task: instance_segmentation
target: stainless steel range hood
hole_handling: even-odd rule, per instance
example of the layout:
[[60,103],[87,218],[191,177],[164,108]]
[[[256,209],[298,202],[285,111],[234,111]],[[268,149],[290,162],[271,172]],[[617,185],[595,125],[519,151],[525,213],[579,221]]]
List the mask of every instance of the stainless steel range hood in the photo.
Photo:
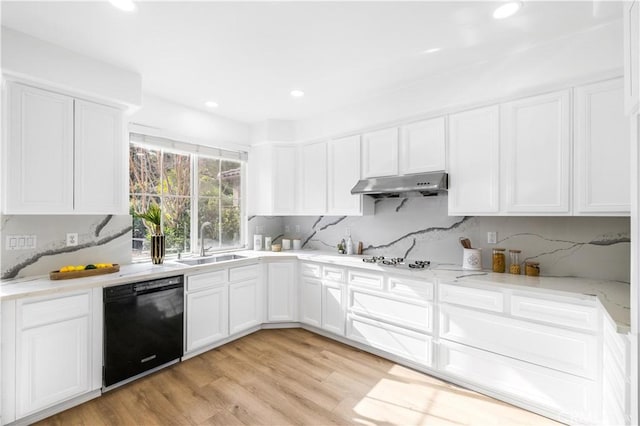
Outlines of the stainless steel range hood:
[[405,197],[418,196],[427,196],[436,195],[447,190],[448,186],[448,175],[444,172],[429,173],[400,176],[373,178],[360,180],[351,190],[351,194],[362,194],[371,196],[375,198]]

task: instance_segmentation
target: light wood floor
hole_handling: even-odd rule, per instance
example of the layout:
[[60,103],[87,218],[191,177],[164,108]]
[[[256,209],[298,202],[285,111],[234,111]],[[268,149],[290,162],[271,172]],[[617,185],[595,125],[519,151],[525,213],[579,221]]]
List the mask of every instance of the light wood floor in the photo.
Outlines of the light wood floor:
[[335,424],[374,425],[464,424],[487,425],[544,425],[556,423],[548,419],[493,399],[439,380],[378,357],[301,329],[263,330],[107,393],[101,397],[42,421],[41,425],[153,425],[196,424],[229,425],[322,425]]

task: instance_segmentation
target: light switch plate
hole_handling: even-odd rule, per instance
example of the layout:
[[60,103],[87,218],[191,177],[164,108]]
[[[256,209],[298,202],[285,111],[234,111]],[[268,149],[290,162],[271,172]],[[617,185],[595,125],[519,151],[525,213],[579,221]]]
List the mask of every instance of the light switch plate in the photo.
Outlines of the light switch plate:
[[31,250],[37,248],[37,240],[36,235],[8,235],[5,240],[6,242],[6,250],[12,251],[15,250]]
[[490,244],[496,244],[497,242],[497,232],[493,231],[489,231],[491,232],[487,232],[487,243]]

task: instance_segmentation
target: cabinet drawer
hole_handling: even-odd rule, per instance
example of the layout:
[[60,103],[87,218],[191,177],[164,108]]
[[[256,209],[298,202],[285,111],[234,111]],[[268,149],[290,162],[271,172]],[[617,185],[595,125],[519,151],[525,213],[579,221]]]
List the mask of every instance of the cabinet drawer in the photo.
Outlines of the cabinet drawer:
[[232,282],[242,281],[258,277],[258,265],[249,265],[247,266],[232,268],[229,271],[229,280]]
[[439,284],[439,301],[454,304],[493,311],[496,312],[503,312],[503,295],[501,292],[449,284]]
[[345,282],[345,278],[346,274],[345,269],[327,266],[323,266],[322,275],[323,279],[341,283]]
[[220,270],[196,275],[187,276],[187,291],[190,292],[199,290],[217,285],[222,284],[227,282],[227,269]]
[[440,307],[440,337],[442,338],[550,368],[594,379],[597,369],[597,340],[596,336],[554,327],[532,323],[487,313],[446,305]]
[[428,366],[432,366],[432,341],[430,337],[424,334],[411,331],[354,315],[350,314],[348,318],[347,337],[363,344],[377,348],[415,362]]
[[598,404],[596,400],[597,390],[595,382],[564,373],[453,343],[441,341],[439,345],[438,368],[442,372],[459,378],[463,381],[488,389],[545,407],[553,411],[564,414],[575,423],[591,423],[597,420],[596,408]]
[[382,320],[421,331],[431,333],[433,326],[433,308],[430,303],[417,301],[401,300],[389,297],[385,295],[368,292],[352,287],[349,291],[349,311]]
[[542,299],[532,297],[517,295],[511,296],[511,314],[516,317],[531,319],[546,322],[553,324],[595,331],[598,325],[598,320],[597,311],[595,306],[587,306]]
[[383,289],[383,276],[380,274],[375,274],[364,272],[357,270],[349,270],[347,276],[348,274],[348,284],[351,285],[362,286],[377,289]]
[[404,296],[415,297],[420,299],[429,301],[433,300],[433,293],[434,283],[427,281],[421,281],[409,279],[402,277],[391,277],[388,279],[389,291],[391,293]]
[[17,302],[23,306],[17,308],[22,311],[22,329],[29,328],[45,324],[49,324],[68,319],[84,316],[89,314],[91,304],[89,291],[81,294],[68,295],[45,300],[20,300]]
[[306,263],[302,263],[301,266],[301,274],[304,276],[315,278],[321,278],[321,266],[317,264]]

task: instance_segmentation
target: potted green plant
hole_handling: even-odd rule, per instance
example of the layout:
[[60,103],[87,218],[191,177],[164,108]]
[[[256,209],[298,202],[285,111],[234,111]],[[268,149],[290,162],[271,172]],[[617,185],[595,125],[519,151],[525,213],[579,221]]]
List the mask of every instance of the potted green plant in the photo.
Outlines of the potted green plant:
[[165,237],[162,233],[161,223],[162,219],[162,212],[160,206],[153,201],[148,207],[146,211],[140,212],[134,212],[134,216],[143,220],[145,225],[151,234],[151,258],[153,264],[162,264],[165,256]]

